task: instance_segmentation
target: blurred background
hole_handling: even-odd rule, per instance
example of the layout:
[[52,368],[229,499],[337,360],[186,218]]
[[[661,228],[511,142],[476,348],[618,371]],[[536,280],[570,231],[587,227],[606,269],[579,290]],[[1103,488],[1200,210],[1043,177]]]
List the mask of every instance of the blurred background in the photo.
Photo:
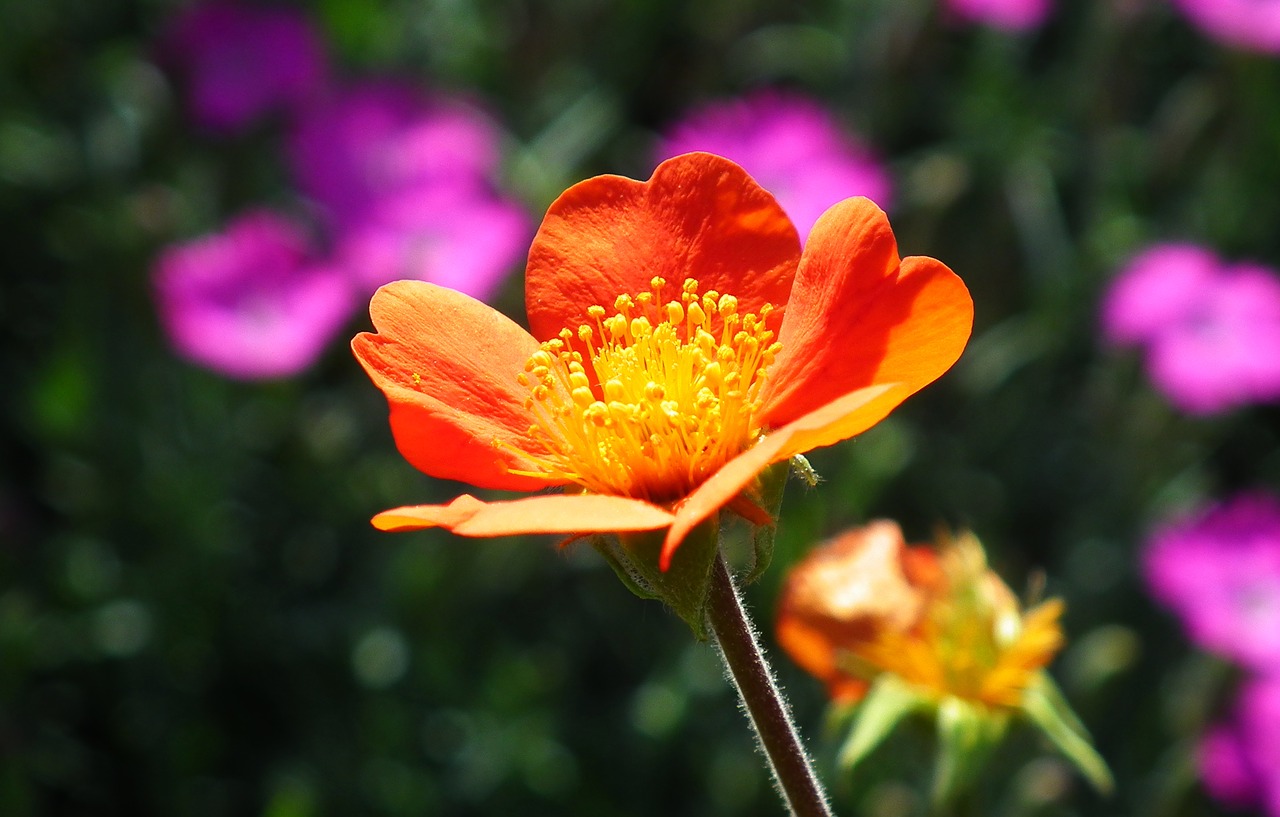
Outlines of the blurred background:
[[[440,532],[378,535],[367,519],[384,507],[449,499],[462,489],[418,474],[394,450],[383,401],[348,352],[376,284],[416,276],[468,290],[522,321],[522,257],[545,206],[570,183],[606,171],[645,179],[663,154],[703,146],[739,159],[800,221],[846,195],[868,194],[888,209],[903,253],[940,257],[969,284],[978,312],[973,340],[957,367],[858,440],[813,454],[821,485],[788,487],[773,567],[746,593],[840,815],[924,815],[932,749],[927,725],[902,731],[852,775],[833,763],[839,738],[820,685],[773,647],[772,616],[787,566],[840,529],[878,517],[898,519],[913,540],[928,539],[937,524],[973,529],[1015,592],[1039,583],[1066,601],[1069,644],[1052,669],[1118,779],[1113,796],[1101,799],[1030,729],[1015,729],[983,778],[982,815],[1169,815],[1280,812],[1280,757],[1237,747],[1252,778],[1232,788],[1207,772],[1202,736],[1235,717],[1238,684],[1266,674],[1223,649],[1201,650],[1168,599],[1154,602],[1142,566],[1153,532],[1237,494],[1280,491],[1280,390],[1257,362],[1280,358],[1267,302],[1280,246],[1280,3],[1141,0],[982,3],[923,0],[645,0],[322,0],[314,4],[186,4],[171,0],[3,0],[0,42],[0,411],[0,815],[774,815],[782,812],[714,651],[659,605],[632,597],[594,551],[541,539],[462,540]],[[1126,294],[1141,332],[1107,306],[1134,258],[1169,241],[1200,248],[1195,293],[1150,273]],[[1251,626],[1280,630],[1280,567],[1252,569]],[[1231,278],[1247,262],[1263,293],[1215,312],[1214,282]]]

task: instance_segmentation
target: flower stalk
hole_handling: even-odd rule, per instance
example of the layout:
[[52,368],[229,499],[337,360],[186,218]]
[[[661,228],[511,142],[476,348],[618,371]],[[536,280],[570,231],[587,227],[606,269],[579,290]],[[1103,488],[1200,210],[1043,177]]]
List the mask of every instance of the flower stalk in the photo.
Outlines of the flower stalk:
[[747,615],[740,596],[722,553],[718,553],[712,569],[707,609],[710,630],[763,750],[781,795],[795,817],[832,817],[825,793],[815,774],[812,763],[802,744],[788,707],[777,686],[759,643],[755,629]]

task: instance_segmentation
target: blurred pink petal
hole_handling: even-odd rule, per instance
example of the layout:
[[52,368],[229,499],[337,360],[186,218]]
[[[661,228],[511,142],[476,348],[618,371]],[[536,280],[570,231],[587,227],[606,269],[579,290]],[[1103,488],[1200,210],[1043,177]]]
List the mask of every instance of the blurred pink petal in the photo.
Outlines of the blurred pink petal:
[[1280,672],[1280,500],[1264,493],[1242,495],[1185,519],[1164,526],[1152,535],[1143,554],[1144,575],[1151,594],[1179,617],[1190,639],[1197,645],[1256,670]]
[[1114,343],[1144,346],[1147,370],[1155,386],[1183,411],[1209,415],[1247,404],[1280,400],[1280,278],[1271,269],[1256,265],[1225,266],[1210,251],[1190,245],[1158,245],[1135,258],[1119,275],[1102,301],[1103,332]]
[[534,227],[523,209],[502,199],[467,188],[438,186],[431,189],[412,191],[380,201],[364,221],[343,233],[337,251],[338,260],[368,293],[391,280],[418,279],[445,286],[482,300],[492,298],[505,278],[523,261]]
[[185,358],[231,377],[249,379],[286,377],[310,367],[356,309],[357,295],[341,272],[312,260],[304,231],[292,221],[270,211],[258,210],[241,215],[220,232],[167,248],[156,261],[154,284],[161,322],[176,350]]
[[987,25],[1010,32],[1023,31],[1040,26],[1052,11],[1053,7],[1051,0],[945,0],[945,6],[948,11],[964,20]]
[[1212,728],[1204,737],[1198,751],[1199,770],[1206,789],[1213,797],[1233,808],[1261,807],[1270,817],[1280,817],[1280,674],[1250,678],[1241,687],[1229,717]]
[[439,185],[485,187],[500,161],[499,134],[494,125],[476,109],[456,101],[426,95],[407,84],[388,81],[371,81],[337,90],[299,116],[287,140],[289,160],[300,190],[319,204],[338,227],[361,221],[376,201]]
[[294,107],[311,97],[326,79],[327,71],[323,40],[308,21],[298,10],[283,6],[261,6],[226,1],[193,6],[175,20],[162,42],[162,52],[186,79],[190,112],[199,125],[221,132],[236,132],[274,110]]
[[1201,779],[1210,795],[1231,808],[1240,809],[1247,808],[1258,803],[1260,794],[1258,784],[1251,771],[1246,755],[1246,751],[1233,724],[1219,724],[1214,727],[1202,738],[1197,751],[1197,763]]
[[1102,315],[1103,328],[1108,338],[1116,344],[1136,344],[1154,339],[1170,326],[1187,320],[1194,312],[1204,293],[1212,288],[1219,266],[1218,259],[1210,252],[1198,246],[1187,244],[1164,244],[1151,247],[1130,261],[1113,282],[1103,302]]
[[888,174],[856,137],[844,131],[831,114],[813,100],[793,94],[765,90],[743,98],[712,103],[695,110],[668,130],[654,154],[658,161],[687,152],[702,151],[718,154],[739,164],[777,198],[804,240],[820,215],[833,204],[853,196],[866,196],[885,209],[890,205],[891,185]]
[[1264,53],[1280,53],[1280,0],[1173,0],[1175,6],[1196,26],[1206,35],[1227,45],[1241,49]]

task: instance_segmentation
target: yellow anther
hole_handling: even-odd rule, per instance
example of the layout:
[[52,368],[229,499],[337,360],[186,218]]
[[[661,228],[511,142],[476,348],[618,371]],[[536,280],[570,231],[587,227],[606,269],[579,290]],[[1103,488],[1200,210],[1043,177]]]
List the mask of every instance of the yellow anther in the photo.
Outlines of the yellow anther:
[[577,484],[588,491],[641,498],[661,504],[677,501],[757,440],[762,432],[755,418],[765,369],[780,348],[758,314],[740,313],[741,303],[733,295],[699,291],[696,279],[684,279],[678,298],[662,297],[667,280],[654,275],[649,292],[625,293],[615,298],[613,315],[600,305],[587,308],[588,322],[563,331],[541,345],[515,379],[531,393],[525,405],[535,421],[532,433],[546,453],[524,456],[533,463],[525,473]]
[[713,386],[719,385],[722,379],[722,368],[719,362],[710,362],[705,367],[703,371],[703,375],[709,384]]
[[603,384],[603,388],[605,400],[611,402],[621,402],[625,397],[625,389],[623,384],[618,378],[611,378]]
[[700,327],[704,325],[706,321],[706,314],[703,309],[696,300],[691,300],[687,308],[687,313],[690,324],[695,327]]
[[677,326],[684,322],[684,307],[678,302],[673,301],[666,304],[667,318],[668,323]]

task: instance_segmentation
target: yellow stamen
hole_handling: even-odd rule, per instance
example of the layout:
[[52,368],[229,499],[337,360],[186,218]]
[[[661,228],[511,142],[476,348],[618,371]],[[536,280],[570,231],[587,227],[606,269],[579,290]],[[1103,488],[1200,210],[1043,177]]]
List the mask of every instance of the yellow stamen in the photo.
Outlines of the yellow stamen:
[[592,492],[635,497],[663,504],[681,498],[758,439],[761,431],[755,419],[767,370],[780,349],[765,322],[773,307],[766,305],[756,313],[739,314],[735,296],[711,292],[699,294],[696,280],[685,280],[677,300],[663,298],[664,278],[654,277],[650,292],[619,295],[612,316],[599,304],[586,310],[593,323],[565,330],[530,357],[517,381],[530,389],[531,435],[538,439],[546,453],[529,458],[539,469],[515,472],[566,480]]
[[1017,707],[1028,684],[1064,645],[1060,621],[1065,606],[1054,598],[1022,613],[1011,593],[989,573],[980,544],[970,535],[948,544],[939,556],[947,582],[947,590],[926,600],[924,613],[913,629],[902,631],[886,627],[852,650],[852,658],[898,676],[937,697],[954,696],[993,707]]

